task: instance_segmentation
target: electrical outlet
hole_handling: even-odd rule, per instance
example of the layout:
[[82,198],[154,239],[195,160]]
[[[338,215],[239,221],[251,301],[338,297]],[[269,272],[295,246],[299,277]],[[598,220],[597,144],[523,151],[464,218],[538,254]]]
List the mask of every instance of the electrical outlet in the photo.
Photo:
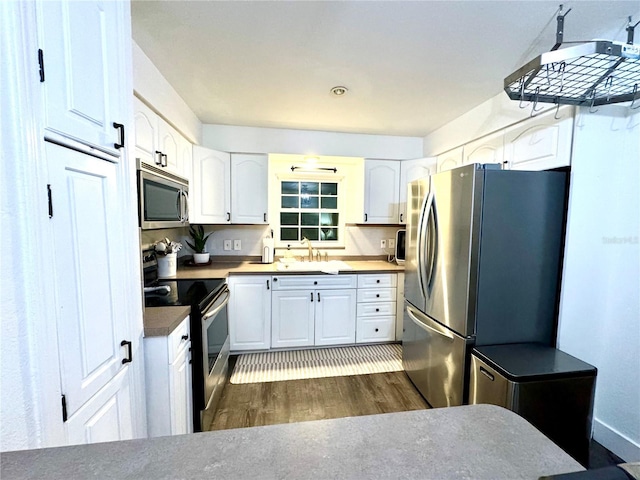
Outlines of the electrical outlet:
[[241,250],[241,240],[237,239],[233,241],[233,249],[237,251]]
[[388,247],[391,249],[395,248],[395,239],[388,239]]
[[383,240],[380,241],[380,248],[384,249],[387,248],[387,241],[383,239]]
[[223,250],[228,251],[230,251],[232,248],[232,241],[230,240],[224,240],[223,243]]

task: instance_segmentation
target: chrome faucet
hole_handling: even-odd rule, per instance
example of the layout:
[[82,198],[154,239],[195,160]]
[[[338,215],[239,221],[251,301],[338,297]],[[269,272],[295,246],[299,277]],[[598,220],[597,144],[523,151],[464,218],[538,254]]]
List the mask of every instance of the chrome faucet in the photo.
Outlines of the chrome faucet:
[[313,250],[311,242],[308,238],[304,237],[303,238],[301,242],[303,245],[306,240],[308,247],[308,257],[310,262],[313,261]]

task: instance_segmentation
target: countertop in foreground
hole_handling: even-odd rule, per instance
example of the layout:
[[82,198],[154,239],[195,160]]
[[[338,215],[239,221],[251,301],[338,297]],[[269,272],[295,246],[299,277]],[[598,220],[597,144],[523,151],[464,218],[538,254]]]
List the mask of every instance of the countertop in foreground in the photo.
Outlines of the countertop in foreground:
[[130,441],[2,453],[0,474],[3,479],[31,479],[54,478],[77,479],[93,478],[136,479],[214,478],[225,479],[402,479],[536,479],[540,476],[584,470],[580,465],[526,421],[511,411],[491,405],[465,406],[257,427]]

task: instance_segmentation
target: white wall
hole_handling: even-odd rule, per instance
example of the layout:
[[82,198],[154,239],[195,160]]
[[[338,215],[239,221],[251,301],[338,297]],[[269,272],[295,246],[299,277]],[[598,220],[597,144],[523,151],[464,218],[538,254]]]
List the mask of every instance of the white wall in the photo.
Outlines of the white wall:
[[254,153],[268,153],[345,156],[384,159],[413,159],[422,157],[423,139],[418,137],[406,137],[343,133],[316,131],[233,126],[206,124],[202,127],[202,145],[209,148],[231,152]]
[[576,122],[571,175],[570,198],[558,339],[558,348],[598,367],[594,420],[594,438],[627,461],[640,461],[640,170],[640,111],[631,116],[629,108],[619,106],[600,107],[597,114],[590,114],[582,108]]
[[192,111],[136,43],[132,39],[133,67],[133,84],[134,92],[189,140],[193,143],[200,144],[202,139],[202,124]]

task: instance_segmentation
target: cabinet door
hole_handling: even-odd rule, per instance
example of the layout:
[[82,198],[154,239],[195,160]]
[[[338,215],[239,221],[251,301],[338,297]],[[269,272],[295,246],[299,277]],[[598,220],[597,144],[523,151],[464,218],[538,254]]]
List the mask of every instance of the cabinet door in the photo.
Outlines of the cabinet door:
[[564,107],[559,110],[560,120],[555,119],[556,111],[552,110],[518,124],[507,129],[505,135],[505,154],[506,168],[517,170],[543,170],[561,167],[570,165],[573,127],[573,107]]
[[124,90],[124,54],[125,42],[123,25],[129,7],[128,3],[104,0],[78,1],[43,1],[38,2],[38,23],[44,60],[44,76],[46,136],[52,136],[60,142],[60,137],[80,142],[117,156],[121,153],[113,145],[119,141],[119,134],[113,123],[126,123],[125,115],[127,94]]
[[350,344],[355,343],[356,319],[356,289],[341,289],[339,290],[317,290],[315,293],[316,300],[315,317],[315,345],[327,345]]
[[173,173],[180,175],[182,174],[182,166],[179,155],[179,149],[178,147],[181,136],[177,131],[161,118],[158,118],[158,141],[159,149],[162,153],[164,157],[163,161],[163,165],[165,168]]
[[171,419],[171,435],[193,433],[193,420],[192,413],[193,409],[192,400],[192,390],[190,358],[190,348],[184,348],[177,356],[173,363],[170,365],[169,374],[169,390],[171,397],[170,401]]
[[132,439],[134,434],[132,428],[133,422],[130,395],[130,381],[131,373],[128,367],[124,367],[120,372],[86,403],[72,415],[68,419],[66,423],[67,439],[69,445],[116,441]]
[[435,157],[428,157],[430,158],[425,158],[401,161],[400,178],[399,203],[399,223],[404,224],[406,223],[406,217],[407,209],[406,205],[407,199],[407,189],[408,183],[420,178],[427,177],[436,172],[436,161]]
[[398,220],[399,186],[400,184],[400,162],[388,160],[367,160],[365,162],[365,180],[364,223],[379,224],[397,224]]
[[268,223],[267,215],[268,199],[268,155],[238,154],[231,154],[231,222],[241,224],[263,224]]
[[136,152],[136,157],[147,163],[152,165],[161,166],[161,161],[159,155],[155,152],[159,152],[158,139],[158,116],[150,108],[137,98],[135,96],[133,100],[134,112],[134,133]]
[[307,346],[314,346],[314,312],[316,303],[314,290],[284,291],[272,292],[272,331],[271,344],[272,348]]
[[190,223],[215,224],[231,223],[230,194],[230,154],[228,153],[209,149],[198,146],[193,146],[193,180],[190,186],[190,210],[189,219]]
[[110,382],[127,366],[122,364],[128,349],[120,343],[126,339],[128,317],[125,302],[121,300],[128,297],[120,280],[127,275],[127,267],[122,263],[120,252],[122,225],[119,213],[118,164],[106,161],[46,142],[45,146],[50,175],[53,212],[52,218],[53,244],[49,247],[55,252],[58,337],[62,377],[62,389],[66,397],[68,414],[72,415]]
[[483,164],[488,163],[494,163],[502,165],[504,158],[504,131],[500,131],[469,143],[464,146],[464,154],[463,165],[475,163]]
[[230,350],[233,351],[269,349],[271,345],[271,276],[236,276],[229,277],[228,284],[230,289],[229,318]]
[[437,156],[437,171],[440,172],[446,171],[461,166],[463,161],[463,147],[459,147],[454,149]]
[[193,151],[193,147],[192,143],[185,138],[181,136],[179,138],[179,159],[178,164],[181,165],[181,170],[178,174],[189,180],[190,184],[192,181],[192,171]]

